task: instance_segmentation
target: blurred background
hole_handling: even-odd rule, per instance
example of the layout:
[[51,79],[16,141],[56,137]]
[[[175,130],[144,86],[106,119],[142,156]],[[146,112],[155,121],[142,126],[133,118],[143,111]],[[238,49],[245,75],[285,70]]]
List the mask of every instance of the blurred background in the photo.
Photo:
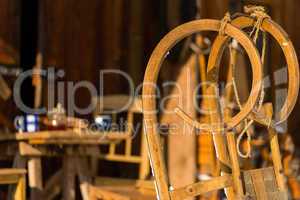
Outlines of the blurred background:
[[[56,71],[63,70],[66,74],[56,81],[71,81],[75,83],[83,80],[91,82],[98,90],[102,87],[104,95],[121,94],[128,94],[130,85],[124,84],[125,78],[117,74],[105,76],[103,82],[99,81],[99,70],[108,69],[116,69],[128,73],[136,86],[142,83],[148,59],[157,44],[165,34],[177,26],[185,22],[200,18],[222,19],[226,12],[234,13],[242,12],[244,5],[252,4],[264,6],[273,20],[283,27],[292,41],[298,55],[300,50],[300,25],[297,21],[300,17],[300,0],[203,0],[199,1],[195,0],[87,0],[0,0],[0,65],[12,70],[30,70],[36,63],[36,55],[41,52],[43,59],[43,69],[54,67]],[[172,70],[186,61],[188,56],[180,57],[185,44],[178,44],[168,60],[166,67],[162,72],[161,79],[176,79],[179,72]],[[267,60],[265,71],[280,69],[286,65],[282,52],[270,38],[268,47]],[[7,100],[0,98],[0,122],[12,128],[14,117],[20,113],[11,97]],[[300,124],[300,105],[298,101],[286,127],[297,150],[300,146],[300,136],[298,132]],[[22,87],[21,96],[26,105],[30,107],[34,107],[34,88],[29,78]],[[89,91],[84,88],[79,88],[74,97],[76,106],[83,108],[91,103],[92,97]],[[48,105],[49,90],[46,79],[43,81],[42,100],[42,105]],[[3,72],[4,78],[12,88],[16,77]],[[76,117],[90,118],[90,115],[82,115],[75,113]],[[274,101],[269,93],[267,98]],[[66,99],[63,106],[68,107]],[[108,169],[112,170],[112,166],[108,164]]]

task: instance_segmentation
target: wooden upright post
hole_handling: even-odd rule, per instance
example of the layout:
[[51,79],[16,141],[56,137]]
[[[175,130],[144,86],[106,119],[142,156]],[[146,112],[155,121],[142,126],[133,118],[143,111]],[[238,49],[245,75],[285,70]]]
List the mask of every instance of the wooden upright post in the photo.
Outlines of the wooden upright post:
[[27,176],[23,175],[19,178],[19,180],[17,184],[14,196],[14,200],[26,200],[26,177]]
[[[276,178],[278,186],[281,191],[286,191],[286,188],[284,179],[282,161],[281,156],[278,139],[278,136],[274,128],[270,127],[268,129],[270,142],[272,159]],[[267,117],[271,120],[272,119],[273,111],[272,105],[273,104],[269,103],[265,105],[266,113]]]
[[[42,177],[42,173],[41,158],[39,157],[33,157],[28,160],[28,167],[29,185],[31,189],[31,199],[34,200],[38,200],[42,198],[43,182]],[[41,104],[41,97],[42,83],[41,79],[40,72],[42,65],[42,57],[41,53],[39,53],[36,58],[36,64],[34,67],[34,71],[32,81],[32,83],[35,88],[34,104],[34,108],[39,108]]]
[[62,177],[63,191],[63,199],[66,200],[75,200],[75,185],[76,167],[76,161],[74,157],[69,156],[65,155],[63,159],[63,173],[64,177]]
[[42,199],[42,192],[43,188],[42,179],[42,174],[41,159],[38,157],[28,158],[28,172],[29,186],[31,190],[31,200],[38,200]]

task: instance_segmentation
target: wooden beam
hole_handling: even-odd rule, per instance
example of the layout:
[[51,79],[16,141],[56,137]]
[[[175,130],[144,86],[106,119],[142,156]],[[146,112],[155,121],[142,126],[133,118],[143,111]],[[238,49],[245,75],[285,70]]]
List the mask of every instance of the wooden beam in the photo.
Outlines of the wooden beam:
[[[67,150],[63,150],[60,148],[56,148],[50,145],[40,145],[34,146],[25,142],[20,142],[19,145],[19,151],[21,156],[39,156],[56,157],[60,157],[64,155],[75,156],[73,155],[80,156],[90,156],[99,158],[104,156],[106,155],[101,155],[98,146],[91,146],[85,145],[68,147]],[[133,157],[133,162],[135,161],[135,157]],[[112,158],[108,158],[109,160],[114,159]]]

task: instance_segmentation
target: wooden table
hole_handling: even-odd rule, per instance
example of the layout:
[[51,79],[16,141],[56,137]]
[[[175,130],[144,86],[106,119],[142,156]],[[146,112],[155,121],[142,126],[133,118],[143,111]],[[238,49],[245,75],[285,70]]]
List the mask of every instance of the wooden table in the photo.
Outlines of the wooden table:
[[[51,194],[60,192],[59,183],[63,178],[63,199],[70,200],[75,199],[75,176],[78,175],[80,182],[81,193],[84,199],[88,199],[88,186],[91,180],[90,170],[88,166],[88,157],[95,157],[100,155],[99,145],[107,144],[129,138],[127,132],[90,132],[84,131],[78,132],[71,130],[67,130],[65,131],[44,131],[32,133],[26,133],[4,134],[0,135],[0,155],[5,156],[11,155],[12,156],[17,155],[15,160],[17,164],[15,167],[25,168],[27,161],[28,170],[29,186],[31,190],[31,199],[35,200],[44,199],[51,199]],[[54,175],[49,180],[43,188],[41,160],[41,157],[50,157],[52,156],[58,156],[63,157],[63,168]]]

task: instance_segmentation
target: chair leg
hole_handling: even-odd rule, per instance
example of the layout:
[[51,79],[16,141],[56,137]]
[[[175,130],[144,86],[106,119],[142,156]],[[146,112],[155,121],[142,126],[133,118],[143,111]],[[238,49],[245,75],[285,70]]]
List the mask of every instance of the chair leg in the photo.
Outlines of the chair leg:
[[14,197],[15,200],[26,200],[26,180],[25,175],[24,175],[20,177],[18,182],[16,188],[15,192]]

